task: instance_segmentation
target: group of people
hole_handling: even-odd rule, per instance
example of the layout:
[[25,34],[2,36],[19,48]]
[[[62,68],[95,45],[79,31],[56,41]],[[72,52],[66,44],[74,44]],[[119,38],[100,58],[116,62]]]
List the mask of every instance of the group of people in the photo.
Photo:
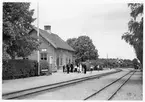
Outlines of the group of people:
[[75,64],[71,63],[71,64],[69,63],[63,66],[63,72],[67,72],[68,75],[70,71],[71,72],[75,72],[82,73],[86,74],[87,68],[87,66],[86,65],[81,63],[73,65]]

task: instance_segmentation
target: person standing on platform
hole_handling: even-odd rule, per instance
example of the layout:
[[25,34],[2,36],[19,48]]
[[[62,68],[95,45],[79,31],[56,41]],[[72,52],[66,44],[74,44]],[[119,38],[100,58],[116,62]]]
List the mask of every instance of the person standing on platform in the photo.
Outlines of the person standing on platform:
[[83,64],[84,74],[86,74],[86,70],[87,70],[86,64]]
[[94,66],[92,64],[90,67],[91,74],[92,73]]
[[80,69],[80,73],[82,73],[82,64],[80,62],[79,69]]
[[70,67],[68,63],[66,66],[67,70],[67,74],[69,74],[69,67]]
[[80,68],[78,63],[77,68],[77,72],[80,73]]
[[74,72],[77,72],[77,65],[75,65],[74,68]]
[[71,72],[73,72],[73,63],[71,63],[70,68],[71,68]]
[[63,72],[65,72],[65,65],[63,65]]

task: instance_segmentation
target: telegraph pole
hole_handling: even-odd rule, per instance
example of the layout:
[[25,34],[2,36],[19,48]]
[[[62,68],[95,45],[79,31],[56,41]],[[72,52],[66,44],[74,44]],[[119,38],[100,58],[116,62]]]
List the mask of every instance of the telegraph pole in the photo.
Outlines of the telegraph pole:
[[[39,2],[37,2],[37,31],[38,43],[39,41]],[[38,75],[40,75],[40,55],[39,50],[38,48],[37,54],[38,58],[37,56],[38,68]]]

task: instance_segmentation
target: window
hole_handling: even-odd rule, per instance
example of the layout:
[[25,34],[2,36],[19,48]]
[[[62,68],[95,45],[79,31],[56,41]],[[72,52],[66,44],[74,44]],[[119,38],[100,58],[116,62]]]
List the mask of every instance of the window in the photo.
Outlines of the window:
[[41,60],[47,60],[47,53],[41,53]]
[[66,64],[68,64],[68,58],[66,58]]
[[43,51],[47,51],[47,49],[40,49]]

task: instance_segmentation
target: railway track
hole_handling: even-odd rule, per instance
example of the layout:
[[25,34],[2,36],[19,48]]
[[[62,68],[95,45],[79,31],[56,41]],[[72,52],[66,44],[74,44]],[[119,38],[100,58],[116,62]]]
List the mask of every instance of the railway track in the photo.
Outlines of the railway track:
[[[113,94],[112,94],[108,97],[106,97],[108,98],[104,100],[109,100],[113,99],[113,98],[116,94],[121,88],[122,87],[123,87],[132,76],[136,71],[135,69],[135,71],[131,71],[121,77],[114,81],[108,84],[99,90],[98,90],[85,98],[82,100],[89,100],[97,95],[99,95],[99,93],[100,93],[112,86],[117,82],[124,78],[124,77],[128,76],[126,80],[124,81],[123,82],[117,89],[117,90],[114,91]],[[131,72],[131,76],[130,74]]]
[[117,73],[122,71],[123,70],[119,69],[118,70],[111,72],[101,74],[90,76],[77,79],[69,80],[70,81],[61,82],[53,84],[41,86],[33,88],[22,90],[14,92],[8,93],[3,94],[2,97],[4,99],[23,99],[31,96],[35,96],[36,94],[40,94],[46,92],[47,90],[47,92],[57,88],[59,88],[69,85],[77,83],[84,81],[93,79],[98,78],[112,74]]

